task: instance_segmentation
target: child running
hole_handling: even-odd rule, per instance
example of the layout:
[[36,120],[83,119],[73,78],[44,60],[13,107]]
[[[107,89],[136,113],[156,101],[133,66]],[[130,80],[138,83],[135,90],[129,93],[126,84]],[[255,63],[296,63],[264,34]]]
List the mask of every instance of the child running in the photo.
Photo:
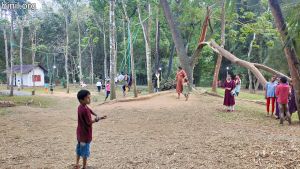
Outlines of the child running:
[[276,95],[278,99],[280,115],[280,124],[283,124],[284,118],[284,114],[286,114],[286,118],[287,118],[289,124],[291,124],[291,118],[288,106],[288,100],[290,92],[290,88],[288,84],[287,83],[287,78],[285,77],[281,77],[280,79],[280,83],[276,88]]
[[105,102],[110,94],[110,82],[111,81],[107,80],[106,89],[106,95]]
[[[79,169],[79,161],[81,156],[83,159],[83,165],[82,169],[86,169],[87,165],[87,158],[90,157],[90,144],[92,140],[92,124],[102,119],[106,119],[106,116],[100,117],[99,117],[86,105],[90,104],[90,92],[87,90],[80,90],[77,95],[78,101],[81,103],[78,107],[78,117],[77,136],[77,140],[78,142],[76,148],[76,154],[77,154],[76,158],[76,162],[75,169]],[[96,116],[96,117],[93,121],[91,116],[92,115]]]
[[184,101],[188,101],[189,95],[189,88],[188,83],[189,85],[188,78],[184,78],[183,81],[183,95],[185,96],[186,100]]

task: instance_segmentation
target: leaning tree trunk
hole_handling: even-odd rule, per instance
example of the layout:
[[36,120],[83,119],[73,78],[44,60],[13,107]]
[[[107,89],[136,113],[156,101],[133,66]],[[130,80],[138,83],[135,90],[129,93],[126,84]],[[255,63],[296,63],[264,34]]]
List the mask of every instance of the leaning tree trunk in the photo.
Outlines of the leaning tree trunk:
[[218,45],[215,41],[211,40],[212,41],[208,43],[209,47],[219,54],[220,54],[224,57],[229,60],[233,63],[246,68],[250,70],[256,77],[261,84],[265,86],[267,82],[261,73],[255,66],[254,64],[247,61],[242,60],[238,58],[223,48]]
[[180,62],[182,66],[186,72],[189,80],[192,84],[193,81],[193,72],[191,64],[190,66],[190,61],[187,54],[185,50],[184,44],[178,29],[175,24],[173,16],[171,12],[170,7],[167,1],[168,0],[160,0],[160,3],[163,9],[164,13],[166,19],[172,34],[172,37],[174,41],[176,48],[177,53],[179,57]]
[[139,19],[141,25],[143,30],[144,39],[145,41],[146,55],[147,73],[147,78],[148,92],[151,93],[153,92],[152,87],[152,81],[151,74],[152,76],[151,65],[151,47],[150,36],[150,32],[151,24],[150,26],[151,16],[151,7],[149,2],[148,7],[149,20],[148,25],[142,21],[140,8],[139,6],[137,7]]
[[[254,93],[253,80],[253,78],[250,70],[248,68],[249,83],[249,91],[250,93]],[[256,33],[253,34],[253,39],[251,41],[249,46],[249,50],[247,55],[249,63],[250,61],[251,63],[251,55],[253,44],[256,38]]]
[[65,69],[66,77],[67,89],[67,93],[69,93],[69,78],[68,63],[68,48],[69,42],[68,23],[68,16],[69,15],[65,14],[65,18],[66,30],[65,29],[66,33],[65,31],[66,35],[66,39],[65,54]]
[[23,35],[24,31],[23,26],[23,20],[21,20],[20,25],[20,47],[19,51],[20,59],[20,65],[21,81],[21,89],[23,89]]
[[[222,55],[219,54],[218,57],[214,73],[214,77],[212,87],[212,91],[216,93],[217,92],[217,88],[219,73],[222,61]],[[225,8],[226,0],[223,0],[222,2],[222,6],[221,23],[221,47],[224,48],[225,44]]]
[[11,65],[10,70],[11,68],[10,73],[10,96],[13,96],[13,74],[14,76],[13,67],[14,63],[13,62],[13,39],[14,41],[13,36],[13,32],[14,34],[13,29],[13,12],[11,15],[11,22],[10,31],[11,29],[10,34],[10,60],[11,64],[10,67]]
[[110,33],[109,31],[110,35],[110,83],[111,89],[110,98],[111,100],[116,99],[115,81],[116,59],[116,54],[115,31],[115,0],[110,0]]
[[[6,75],[7,85],[7,89],[9,89],[9,75],[8,71],[9,67],[9,63],[8,48],[7,34],[6,31],[6,25],[4,22],[3,28],[3,32],[5,47],[5,53],[6,69]],[[6,13],[5,15],[5,20],[6,18]]]
[[295,51],[292,47],[291,43],[287,41],[288,39],[288,29],[283,17],[280,6],[278,0],[269,0],[269,4],[271,8],[272,13],[274,17],[276,26],[281,36],[282,43],[285,44],[284,49],[285,55],[287,59],[288,64],[290,73],[294,84],[295,93],[296,97],[296,104],[298,108],[298,116],[300,121],[300,110],[299,112],[300,104],[300,64]]

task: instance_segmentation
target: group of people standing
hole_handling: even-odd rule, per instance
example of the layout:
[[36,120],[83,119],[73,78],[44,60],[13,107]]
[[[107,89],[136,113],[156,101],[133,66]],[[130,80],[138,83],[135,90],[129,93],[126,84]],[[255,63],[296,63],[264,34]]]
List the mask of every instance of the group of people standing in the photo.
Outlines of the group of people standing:
[[[265,87],[265,96],[266,102],[267,116],[270,116],[270,111],[271,113],[272,118],[274,115],[275,107],[276,109],[275,115],[276,119],[280,119],[280,124],[283,124],[284,120],[287,120],[290,125],[291,123],[291,114],[297,111],[296,101],[295,97],[295,93],[292,81],[288,82],[287,78],[283,76],[284,77],[278,77],[275,75],[273,75],[269,82],[268,81]],[[272,106],[271,112],[270,109],[270,105]],[[276,107],[275,105],[276,102]]]
[[224,84],[225,92],[224,100],[223,105],[226,106],[226,110],[229,111],[227,112],[234,111],[235,101],[235,97],[239,95],[241,87],[241,82],[240,75],[234,75],[232,76],[228,75]]

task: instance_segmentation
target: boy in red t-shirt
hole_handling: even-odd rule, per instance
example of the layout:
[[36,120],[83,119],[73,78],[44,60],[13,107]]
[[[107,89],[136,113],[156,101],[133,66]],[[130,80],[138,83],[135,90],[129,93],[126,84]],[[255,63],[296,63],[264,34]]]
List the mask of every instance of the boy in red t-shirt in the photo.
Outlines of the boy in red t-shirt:
[[[78,107],[78,118],[77,135],[77,139],[78,143],[76,147],[76,153],[77,155],[76,160],[76,164],[75,169],[79,169],[79,161],[81,156],[83,159],[83,169],[86,169],[87,163],[87,159],[90,155],[90,144],[92,140],[92,124],[99,121],[99,120],[107,118],[105,117],[107,116],[99,117],[86,105],[90,104],[90,92],[87,90],[80,90],[77,95],[78,101],[79,99],[80,104]],[[96,117],[93,121],[91,115],[97,116]]]
[[288,99],[290,92],[290,88],[288,84],[287,83],[287,78],[285,77],[281,77],[280,79],[280,83],[276,88],[276,95],[279,106],[280,114],[280,124],[283,124],[284,118],[284,114],[286,114],[287,119],[290,125],[291,123],[291,117],[289,112],[288,103]]

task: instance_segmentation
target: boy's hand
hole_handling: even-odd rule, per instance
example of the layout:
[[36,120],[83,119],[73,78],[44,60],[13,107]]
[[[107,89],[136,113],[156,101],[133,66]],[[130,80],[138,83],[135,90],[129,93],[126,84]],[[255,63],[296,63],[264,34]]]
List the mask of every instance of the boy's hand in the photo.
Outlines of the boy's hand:
[[100,119],[100,117],[96,117],[95,120],[95,122],[98,122]]
[[108,117],[105,115],[100,118],[101,119],[106,119]]

